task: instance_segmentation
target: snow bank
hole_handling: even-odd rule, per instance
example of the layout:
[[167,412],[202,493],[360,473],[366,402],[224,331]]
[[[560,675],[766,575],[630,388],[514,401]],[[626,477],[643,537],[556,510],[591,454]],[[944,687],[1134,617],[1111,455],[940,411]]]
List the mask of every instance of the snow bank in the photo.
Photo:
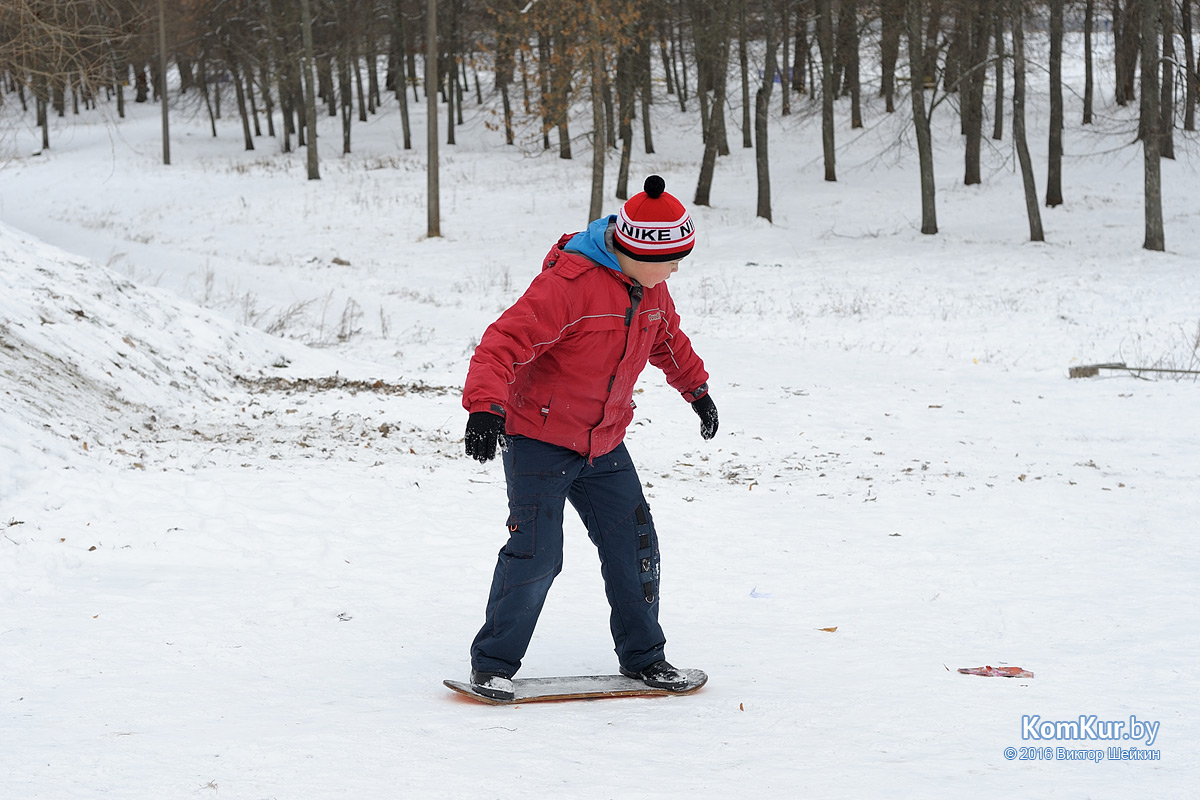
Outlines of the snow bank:
[[101,265],[70,255],[0,224],[0,384],[5,410],[0,419],[0,497],[14,492],[25,472],[67,462],[76,454],[128,425],[153,424],[159,415],[187,404],[202,404],[229,394],[234,376],[259,376],[287,365],[297,348],[192,305],[165,291],[137,286]]

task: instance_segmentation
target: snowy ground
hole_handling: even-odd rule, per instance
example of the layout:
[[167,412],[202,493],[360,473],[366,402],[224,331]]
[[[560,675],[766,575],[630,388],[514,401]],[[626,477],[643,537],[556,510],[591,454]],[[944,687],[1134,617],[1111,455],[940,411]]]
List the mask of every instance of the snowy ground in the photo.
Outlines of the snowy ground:
[[[1168,253],[1142,251],[1141,157],[1124,116],[1108,106],[1087,132],[1069,100],[1064,207],[1044,211],[1048,243],[1030,245],[1010,141],[987,144],[985,185],[961,187],[961,147],[951,107],[938,110],[939,236],[920,236],[915,154],[901,127],[872,101],[865,132],[839,126],[839,182],[821,181],[819,123],[807,101],[772,127],[775,224],[755,219],[753,153],[739,149],[718,163],[713,208],[692,208],[701,242],[670,287],[710,372],[722,431],[703,443],[694,416],[650,369],[629,438],[663,539],[668,658],[710,672],[709,686],[692,697],[493,709],[459,700],[439,684],[465,675],[505,517],[502,470],[461,456],[460,384],[478,334],[524,288],[556,236],[586,223],[590,153],[578,142],[574,162],[504,145],[476,107],[442,160],[442,239],[424,239],[424,153],[401,151],[394,103],[355,132],[355,155],[342,157],[336,119],[323,120],[321,182],[304,181],[303,153],[283,155],[269,139],[243,154],[237,120],[224,120],[214,141],[203,118],[175,110],[171,167],[161,167],[156,107],[55,120],[51,150],[5,105],[0,205],[0,797],[25,798],[620,797],[1191,797],[1200,778],[1196,527],[1200,473],[1197,383],[1112,375],[1069,381],[1069,366],[1108,361],[1192,367],[1200,314],[1200,215],[1194,195],[1200,140],[1179,135],[1179,160],[1164,163]],[[615,671],[595,556],[578,522],[570,520],[566,562],[525,665],[528,676]],[[634,175],[658,172],[686,203],[697,175],[696,119],[664,99],[655,108],[657,155],[635,154]],[[1022,738],[1025,717],[1158,722],[1154,742]],[[1113,746],[1158,750],[1158,761],[1064,761],[1056,752]],[[1034,98],[1029,129],[1044,190],[1044,98]],[[1035,679],[960,676],[959,666],[1022,665]]]

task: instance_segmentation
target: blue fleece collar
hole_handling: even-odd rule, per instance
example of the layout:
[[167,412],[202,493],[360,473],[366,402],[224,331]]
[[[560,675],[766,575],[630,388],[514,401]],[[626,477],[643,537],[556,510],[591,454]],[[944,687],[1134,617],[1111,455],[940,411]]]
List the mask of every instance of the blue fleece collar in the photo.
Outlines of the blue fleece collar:
[[564,249],[569,251],[578,253],[605,267],[621,273],[621,268],[611,245],[612,239],[611,229],[615,227],[616,215],[611,215],[592,221],[585,230],[578,233],[569,241]]

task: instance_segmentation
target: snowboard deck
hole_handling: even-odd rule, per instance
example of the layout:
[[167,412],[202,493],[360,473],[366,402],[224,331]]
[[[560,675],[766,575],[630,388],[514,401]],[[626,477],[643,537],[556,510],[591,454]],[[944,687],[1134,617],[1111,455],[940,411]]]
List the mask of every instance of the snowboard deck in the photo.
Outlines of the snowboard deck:
[[443,684],[460,695],[482,703],[497,705],[514,705],[524,703],[602,699],[620,697],[645,697],[690,694],[700,689],[708,679],[707,673],[697,669],[681,669],[688,678],[688,685],[682,690],[674,691],[649,687],[643,681],[619,675],[603,675],[518,678],[513,680],[515,697],[512,701],[499,700],[479,694],[466,682],[444,679]]

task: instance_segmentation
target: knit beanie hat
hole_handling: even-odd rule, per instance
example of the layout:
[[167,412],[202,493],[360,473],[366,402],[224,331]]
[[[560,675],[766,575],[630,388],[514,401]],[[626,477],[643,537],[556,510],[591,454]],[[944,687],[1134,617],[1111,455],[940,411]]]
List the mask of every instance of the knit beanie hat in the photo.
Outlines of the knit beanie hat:
[[665,181],[659,175],[652,175],[645,180],[644,191],[629,199],[618,212],[614,234],[614,247],[635,260],[646,262],[665,262],[683,258],[693,250],[695,237],[694,226],[689,214],[680,201],[665,191]]

